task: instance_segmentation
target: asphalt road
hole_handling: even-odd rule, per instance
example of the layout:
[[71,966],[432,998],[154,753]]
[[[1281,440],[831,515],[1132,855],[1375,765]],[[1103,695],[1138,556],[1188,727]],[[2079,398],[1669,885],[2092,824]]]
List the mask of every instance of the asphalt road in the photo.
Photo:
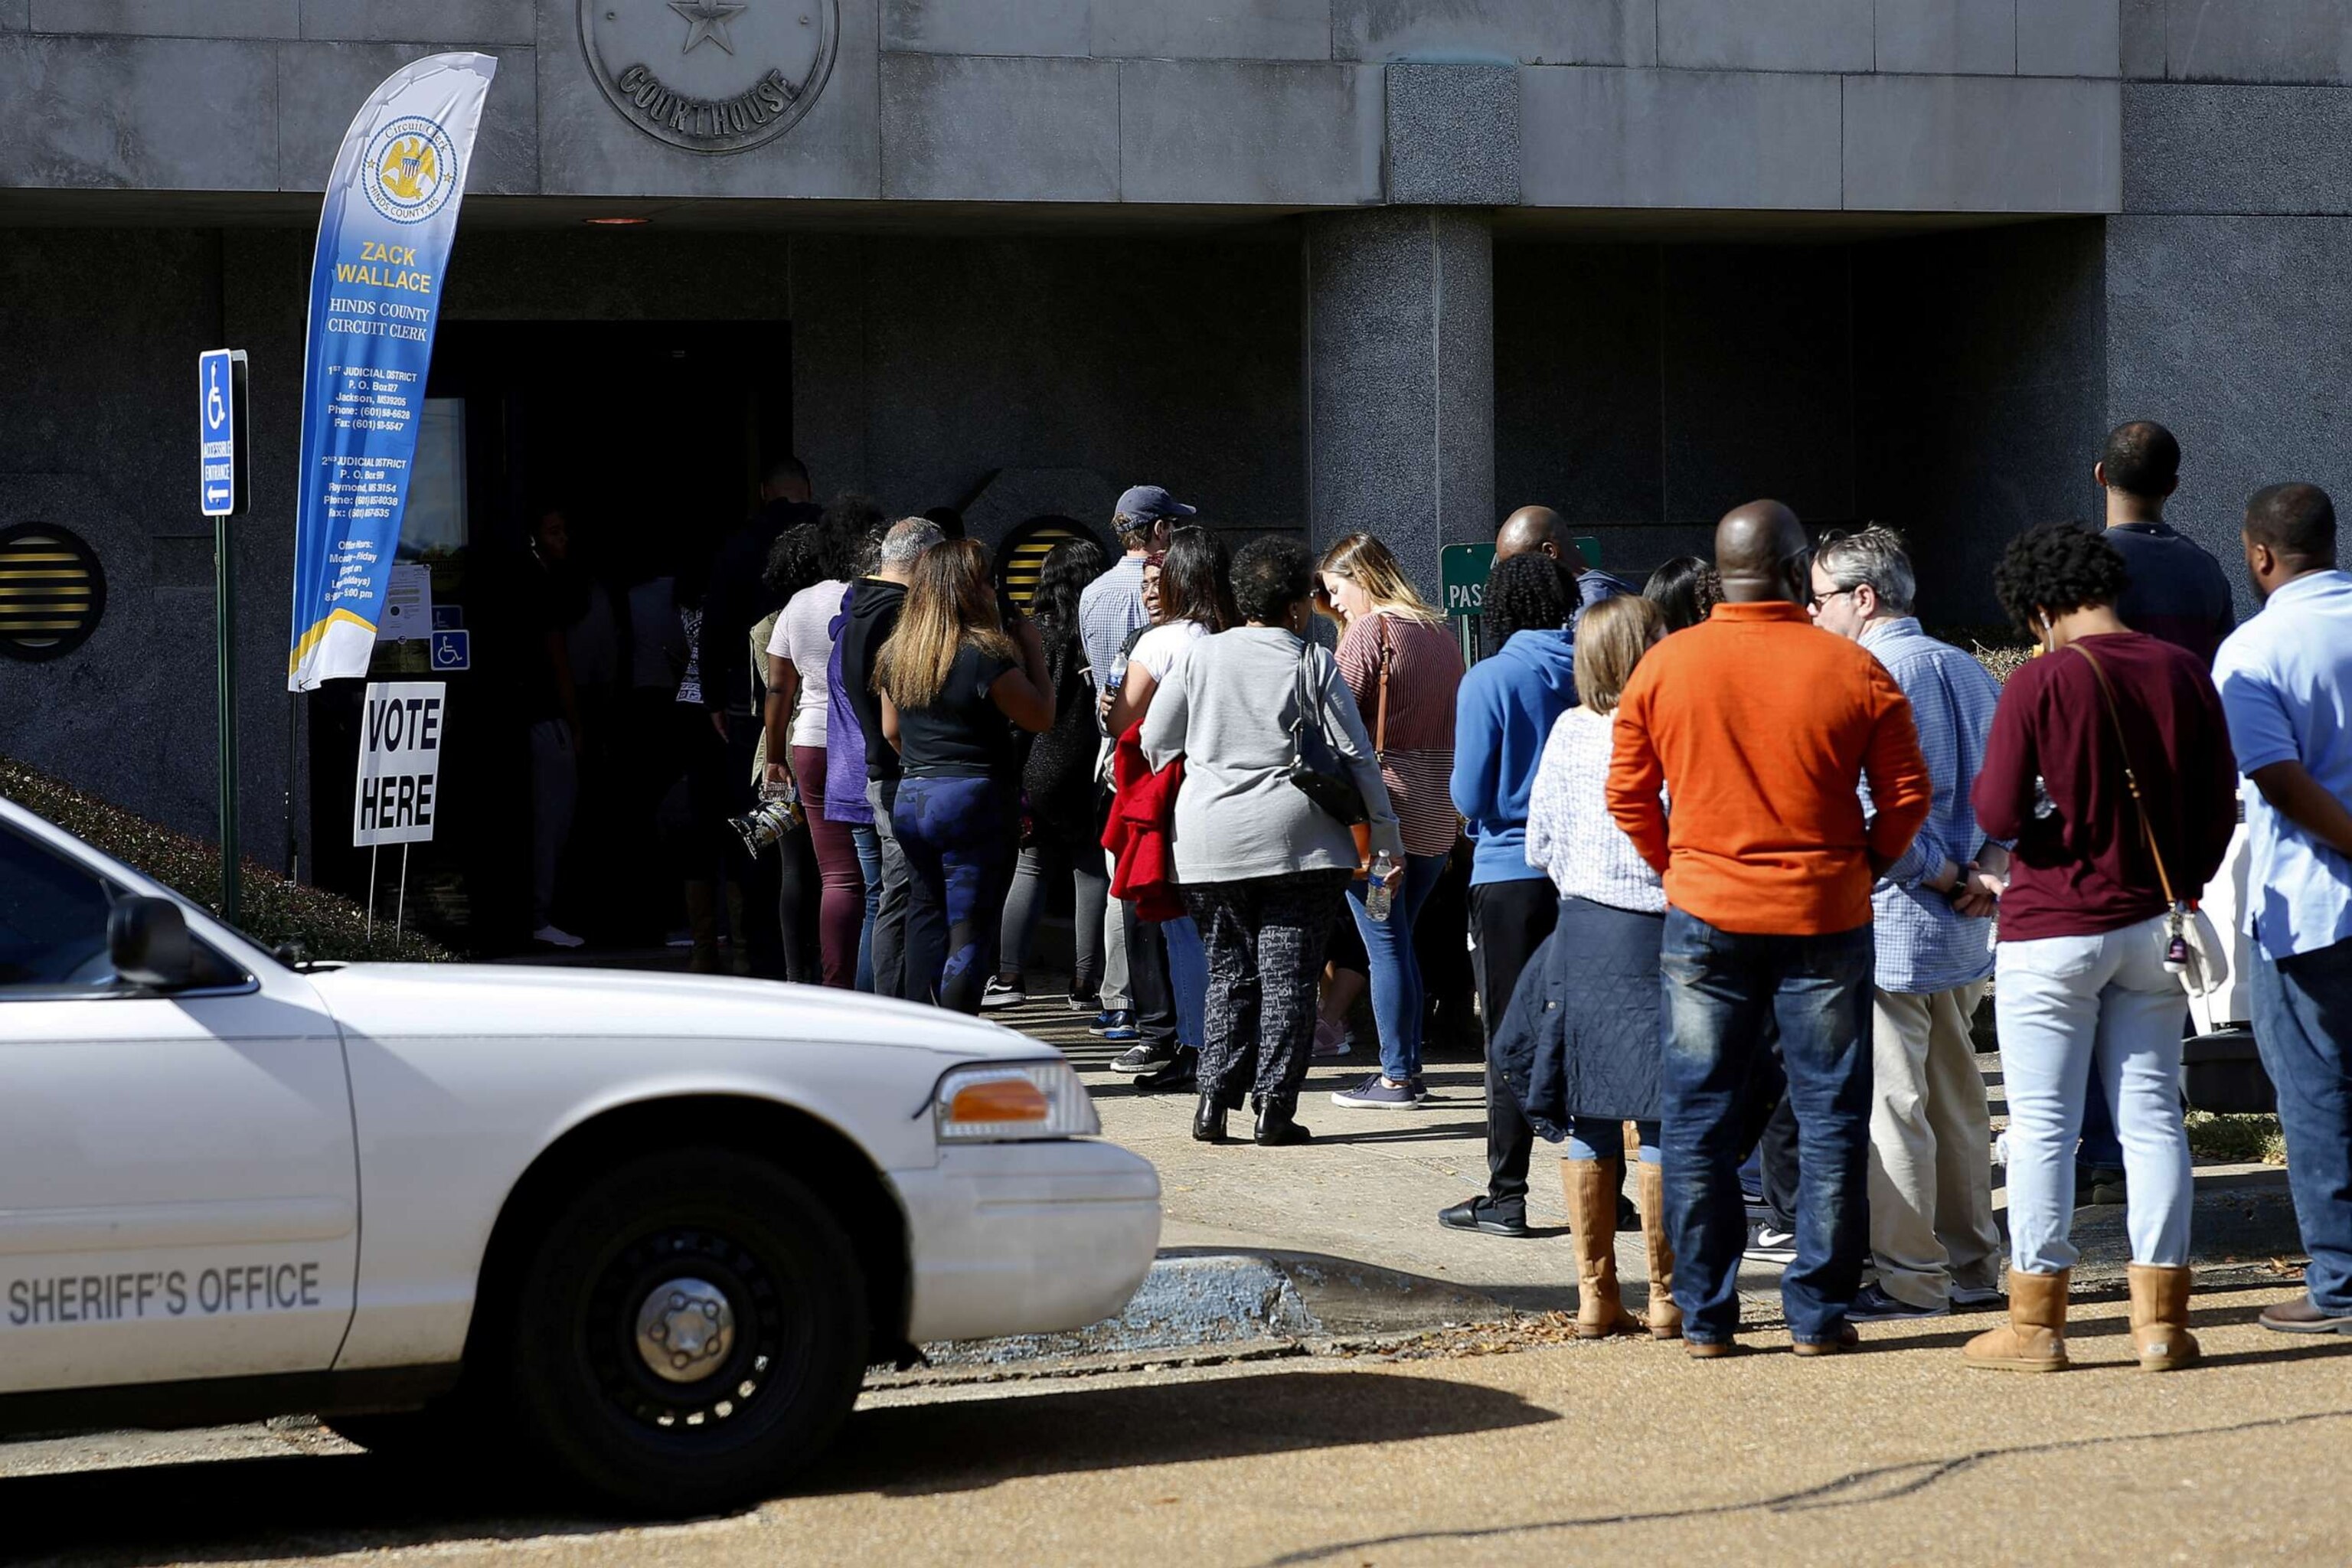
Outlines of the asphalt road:
[[793,1493],[732,1517],[646,1528],[539,1510],[495,1472],[420,1482],[299,1426],[0,1446],[0,1554],[13,1560],[134,1563],[316,1561],[364,1552],[370,1564],[520,1560],[554,1568],[856,1563],[1448,1563],[1494,1562],[1808,1563],[2240,1562],[2259,1554],[2340,1561],[2352,1513],[2340,1458],[2352,1439],[2352,1340],[2286,1340],[2251,1326],[2255,1309],[2293,1292],[2270,1284],[2207,1292],[2195,1315],[2210,1355],[2200,1369],[2151,1376],[2128,1364],[2121,1300],[2077,1302],[2074,1372],[2034,1378],[1966,1371],[1954,1347],[1985,1318],[1871,1329],[1862,1353],[1801,1362],[1777,1335],[1756,1335],[1754,1353],[1702,1365],[1668,1344],[1437,1344],[1420,1355],[1281,1361],[1136,1373],[894,1391],[867,1398],[835,1456]]

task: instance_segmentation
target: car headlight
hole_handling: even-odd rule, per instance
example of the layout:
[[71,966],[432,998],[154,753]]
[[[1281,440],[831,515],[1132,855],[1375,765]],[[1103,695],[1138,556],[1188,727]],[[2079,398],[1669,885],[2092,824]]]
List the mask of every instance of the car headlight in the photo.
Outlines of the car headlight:
[[950,1070],[940,1082],[933,1107],[939,1141],[966,1142],[1068,1138],[1098,1134],[1102,1128],[1092,1102],[1074,1068],[1065,1060],[977,1065]]

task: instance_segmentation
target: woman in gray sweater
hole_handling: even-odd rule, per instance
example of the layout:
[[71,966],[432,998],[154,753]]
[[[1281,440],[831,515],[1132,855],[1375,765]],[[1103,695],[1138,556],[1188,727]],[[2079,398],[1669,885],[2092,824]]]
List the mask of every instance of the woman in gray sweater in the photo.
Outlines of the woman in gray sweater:
[[1274,537],[1251,543],[1234,561],[1232,586],[1244,626],[1191,644],[1162,679],[1139,738],[1155,769],[1181,754],[1186,773],[1176,801],[1171,845],[1178,881],[1207,949],[1210,975],[1193,1136],[1206,1142],[1224,1141],[1226,1114],[1254,1096],[1258,1144],[1289,1144],[1309,1137],[1295,1118],[1297,1099],[1309,1062],[1325,943],[1360,858],[1353,830],[1307,798],[1286,776],[1302,700],[1365,799],[1372,848],[1403,858],[1398,823],[1352,698],[1328,653],[1301,638],[1311,612],[1314,557],[1296,541]]

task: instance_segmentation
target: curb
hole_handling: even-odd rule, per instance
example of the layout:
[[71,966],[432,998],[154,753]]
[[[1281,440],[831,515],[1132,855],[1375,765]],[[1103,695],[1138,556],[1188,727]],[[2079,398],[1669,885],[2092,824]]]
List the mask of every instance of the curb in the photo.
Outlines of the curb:
[[926,1360],[937,1370],[1009,1368],[1042,1363],[1110,1360],[1218,1348],[1296,1346],[1308,1342],[1406,1334],[1511,1320],[1511,1310],[1487,1297],[1432,1279],[1305,1252],[1181,1252],[1161,1255],[1120,1315],[1076,1331],[925,1346]]

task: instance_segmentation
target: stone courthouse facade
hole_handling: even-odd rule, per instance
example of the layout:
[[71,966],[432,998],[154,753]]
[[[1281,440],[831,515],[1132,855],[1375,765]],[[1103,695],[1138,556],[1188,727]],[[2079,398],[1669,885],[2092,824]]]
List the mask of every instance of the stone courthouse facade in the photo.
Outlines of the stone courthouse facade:
[[[1228,530],[1378,531],[1432,579],[1442,543],[1486,538],[1509,506],[1548,502],[1600,540],[1607,564],[1642,572],[1742,499],[1778,494],[1818,524],[1886,520],[1914,538],[1932,621],[1991,620],[1987,570],[2001,539],[2035,520],[2092,513],[2095,441],[2120,416],[2164,419],[2189,455],[2177,521],[2219,549],[2257,483],[2293,477],[2352,490],[2343,391],[2352,374],[2352,0],[0,0],[0,522],[69,529],[97,557],[108,587],[96,631],[61,658],[0,660],[0,751],[199,831],[212,812],[211,542],[194,505],[190,396],[196,352],[228,345],[251,354],[257,500],[240,521],[248,847],[274,859],[290,763],[283,671],[305,283],[320,186],[352,112],[402,62],[456,47],[499,58],[449,278],[415,532],[494,668],[501,576],[535,510],[562,498],[623,577],[651,571],[679,537],[741,516],[761,459],[796,450],[824,493],[863,489],[896,511],[957,503],[983,539],[1054,511],[1098,524],[1126,483],[1165,483]],[[289,771],[298,796],[351,763],[306,740]]]

